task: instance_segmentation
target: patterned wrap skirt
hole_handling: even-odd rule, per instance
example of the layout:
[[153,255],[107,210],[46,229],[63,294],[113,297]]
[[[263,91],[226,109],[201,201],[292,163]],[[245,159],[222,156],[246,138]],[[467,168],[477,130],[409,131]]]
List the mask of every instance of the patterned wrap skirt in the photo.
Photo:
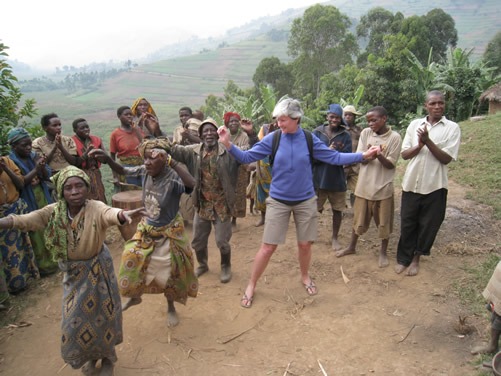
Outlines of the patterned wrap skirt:
[[[15,229],[0,230],[0,247],[4,277],[9,292],[14,293],[20,292],[28,286],[30,280],[39,278],[39,271],[37,266],[33,249],[28,233]],[[5,204],[0,206],[0,218],[11,214],[27,214],[27,204],[21,197],[17,201],[11,204]]]
[[63,360],[75,369],[82,367],[87,361],[108,358],[114,363],[117,359],[115,347],[123,341],[121,303],[111,255],[105,244],[99,254],[91,259],[79,261],[70,260],[59,264],[64,273],[63,284],[62,329],[62,336],[61,351]]
[[194,266],[193,253],[185,230],[182,216],[178,214],[168,225],[161,227],[155,227],[147,224],[144,218],[138,225],[136,232],[132,238],[126,242],[122,256],[119,274],[119,286],[121,295],[127,297],[139,297],[144,293],[163,293],[168,300],[186,304],[188,297],[196,297],[198,292],[198,280],[194,272]]

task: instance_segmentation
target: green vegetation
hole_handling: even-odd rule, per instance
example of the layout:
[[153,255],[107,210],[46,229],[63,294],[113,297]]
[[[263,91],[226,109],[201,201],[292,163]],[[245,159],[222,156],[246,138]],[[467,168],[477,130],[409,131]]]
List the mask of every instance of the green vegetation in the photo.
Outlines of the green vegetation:
[[461,123],[462,139],[458,161],[451,163],[450,166],[449,176],[462,185],[471,188],[468,193],[467,197],[481,203],[493,207],[495,217],[501,220],[501,150],[498,143],[501,138],[501,112],[493,116],[488,116],[485,120],[479,121],[466,121]]
[[454,282],[453,289],[460,300],[463,306],[468,307],[473,314],[487,316],[487,311],[485,308],[486,303],[485,300],[479,292],[482,292],[485,288],[497,264],[501,260],[501,256],[496,254],[489,254],[477,264],[473,266],[464,266],[463,269],[466,273],[463,278]]

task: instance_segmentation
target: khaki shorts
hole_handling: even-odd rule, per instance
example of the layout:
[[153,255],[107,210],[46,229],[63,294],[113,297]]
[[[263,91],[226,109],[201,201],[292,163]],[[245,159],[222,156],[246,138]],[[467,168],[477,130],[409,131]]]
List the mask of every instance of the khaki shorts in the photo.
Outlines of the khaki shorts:
[[374,218],[375,223],[378,228],[378,237],[381,239],[388,239],[393,230],[394,212],[394,198],[393,196],[387,199],[376,201],[367,200],[356,196],[353,208],[354,216],[354,221],[353,230],[358,235],[362,235],[369,229],[371,218]]
[[317,197],[315,196],[299,204],[292,206],[286,205],[270,197],[266,198],[266,212],[263,239],[263,243],[272,244],[284,244],[289,223],[291,212],[293,216],[296,226],[296,234],[298,242],[314,242],[317,238]]
[[346,207],[346,191],[342,192],[336,192],[322,189],[318,189],[317,192],[318,199],[317,204],[317,210],[322,213],[325,202],[328,200],[331,206],[332,210],[339,211],[343,211]]

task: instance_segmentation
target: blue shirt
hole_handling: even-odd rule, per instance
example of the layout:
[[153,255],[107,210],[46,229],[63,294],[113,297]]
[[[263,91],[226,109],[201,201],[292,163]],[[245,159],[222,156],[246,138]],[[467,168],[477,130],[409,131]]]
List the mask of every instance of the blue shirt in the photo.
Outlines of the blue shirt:
[[[300,126],[295,133],[282,133],[280,143],[276,153],[272,170],[272,179],[269,193],[272,198],[287,201],[303,201],[309,199],[315,195],[315,191],[313,185],[312,170],[306,137]],[[358,163],[363,160],[362,153],[343,153],[330,149],[313,134],[313,159],[335,165],[342,165]],[[228,152],[241,164],[246,164],[263,159],[272,153],[273,133],[270,133],[249,150],[243,151],[232,144]]]

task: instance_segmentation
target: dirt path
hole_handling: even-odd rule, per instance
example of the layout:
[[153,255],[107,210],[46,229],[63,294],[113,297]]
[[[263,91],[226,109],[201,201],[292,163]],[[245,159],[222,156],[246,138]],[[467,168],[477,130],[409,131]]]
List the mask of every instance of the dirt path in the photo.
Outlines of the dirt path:
[[[500,241],[495,238],[500,225],[492,220],[490,209],[464,199],[464,190],[452,182],[449,193],[449,206],[446,219],[430,257],[424,258],[420,274],[414,278],[397,275],[393,272],[399,224],[397,212],[396,229],[389,246],[390,267],[381,270],[377,265],[378,244],[373,228],[359,241],[359,253],[336,260],[329,248],[330,228],[330,211],[325,211],[320,220],[320,238],[315,246],[311,272],[319,288],[319,294],[312,298],[307,296],[299,280],[294,231],[289,229],[286,245],[278,249],[258,286],[253,307],[247,310],[240,307],[239,303],[263,229],[252,226],[257,218],[252,216],[240,221],[232,239],[234,279],[226,286],[218,282],[219,255],[211,238],[209,258],[210,272],[200,279],[200,295],[185,306],[178,306],[181,324],[172,330],[166,326],[166,303],[161,295],[145,296],[142,304],[124,313],[124,342],[118,348],[116,375],[289,375],[320,375],[320,364],[328,375],[470,375],[476,373],[469,352],[472,346],[486,336],[489,325],[484,317],[472,317],[470,322],[478,329],[470,336],[461,336],[453,329],[459,315],[469,314],[468,307],[461,307],[451,292],[451,282],[463,275],[463,265],[478,262],[479,256],[492,251],[499,252]],[[22,320],[33,324],[26,327],[0,328],[0,373],[7,375],[74,375],[80,373],[65,366],[59,354],[61,289],[58,276],[42,282],[27,294],[39,296],[35,304],[25,310]],[[348,243],[352,218],[348,209],[341,230],[343,244]],[[116,242],[110,246],[117,266],[122,246],[117,231],[113,230]],[[341,267],[350,281],[345,284],[341,274]]]

